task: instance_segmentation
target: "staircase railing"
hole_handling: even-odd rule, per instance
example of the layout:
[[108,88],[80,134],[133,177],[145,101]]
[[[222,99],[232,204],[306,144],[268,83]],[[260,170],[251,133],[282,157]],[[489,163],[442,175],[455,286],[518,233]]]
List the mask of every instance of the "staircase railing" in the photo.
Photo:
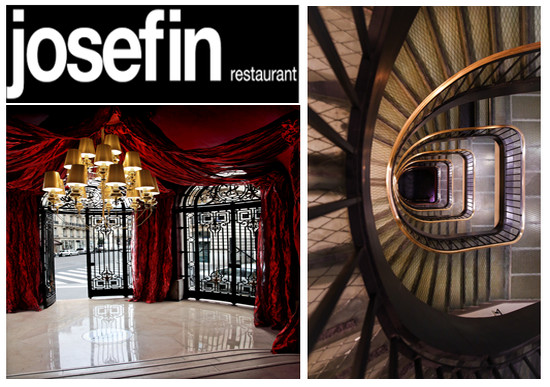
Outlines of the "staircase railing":
[[[422,101],[404,124],[394,144],[388,165],[388,178],[398,162],[402,159],[404,152],[419,139],[412,136],[417,133],[421,128],[428,129],[425,124],[442,113],[455,106],[485,98],[532,90],[540,88],[540,41],[500,52],[478,61],[460,71],[439,86]],[[419,138],[425,137],[421,134]]]
[[[493,229],[474,233],[467,233],[445,236],[428,233],[414,226],[413,218],[397,201],[392,209],[395,218],[403,233],[419,246],[434,252],[445,253],[455,253],[493,246],[511,244],[520,239],[524,229],[524,161],[525,156],[523,135],[517,128],[509,126],[487,126],[478,128],[466,128],[446,130],[429,135],[416,143],[405,152],[403,162],[412,154],[425,145],[439,141],[446,141],[450,139],[480,137],[492,137],[500,149],[498,162],[499,182],[499,194],[498,213],[498,221]],[[397,176],[392,179],[393,196],[398,197]],[[400,163],[397,169],[401,169]]]
[[[442,211],[435,214],[423,214],[419,212],[421,210],[414,208],[418,212],[413,211],[409,211],[409,215],[416,220],[430,223],[435,222],[461,221],[470,219],[473,215],[475,211],[475,159],[474,155],[470,150],[462,149],[451,150],[429,151],[418,153],[405,160],[403,167],[398,170],[398,176],[401,170],[414,161],[419,158],[424,159],[440,159],[455,154],[461,157],[462,161],[462,190],[463,194],[462,203],[462,209],[457,213],[453,210],[453,214],[446,214]],[[403,203],[406,208],[410,210],[410,207]],[[454,200],[453,205],[458,201]],[[451,183],[451,188],[454,186]]]
[[[310,316],[308,330],[308,350],[312,351],[355,270],[359,267],[369,298],[359,342],[354,349],[351,377],[363,378],[375,353],[370,351],[376,322],[380,324],[389,342],[389,377],[398,377],[401,355],[414,363],[416,378],[423,378],[423,371],[437,369],[437,377],[444,377],[448,371],[460,376],[464,372],[473,372],[478,378],[490,371],[496,377],[504,368],[514,370],[514,365],[525,359],[525,365],[531,353],[540,353],[540,302],[496,318],[464,318],[443,313],[423,302],[407,289],[388,264],[378,231],[370,189],[372,147],[375,124],[383,92],[389,76],[388,68],[395,60],[418,9],[402,7],[375,7],[367,34],[363,7],[353,7],[353,13],[364,50],[355,89],[351,86],[337,53],[320,13],[316,7],[309,7],[309,24],[352,104],[347,142],[317,121],[316,127],[321,129],[337,145],[346,151],[347,199],[309,209],[310,219],[325,213],[347,207],[356,254],[349,256],[318,306]],[[484,91],[482,86],[477,96],[463,95],[448,101],[449,105],[480,98]],[[394,154],[388,173],[391,178],[396,168],[397,154]],[[524,87],[512,81],[518,90]],[[395,198],[388,194],[393,207]],[[499,90],[492,89],[491,93],[496,94]],[[412,145],[423,136],[412,141]],[[537,66],[536,59],[531,65]]]
[[417,202],[410,200],[403,196],[398,191],[398,197],[404,207],[412,212],[416,211],[420,212],[435,211],[446,211],[452,208],[453,202],[452,196],[453,186],[453,165],[451,160],[447,159],[419,159],[412,161],[399,171],[397,175],[398,182],[404,173],[408,172],[420,167],[432,167],[437,169],[437,186],[435,190],[436,198],[435,202]]
[[[516,91],[532,90],[540,86],[540,42],[538,42],[494,54],[467,67],[450,78],[431,93],[415,110],[403,126],[392,149],[386,172],[386,187],[392,215],[406,236],[419,246],[435,252],[461,252],[493,245],[511,244],[518,240],[523,231],[523,215],[516,210],[523,212],[523,196],[517,197],[514,185],[523,185],[523,169],[518,176],[516,168],[507,168],[517,166],[516,160],[522,162],[522,156],[508,146],[508,140],[503,137],[499,140],[493,135],[502,150],[512,153],[504,153],[500,179],[502,186],[499,203],[501,208],[499,225],[491,232],[476,236],[458,235],[453,241],[446,237],[428,235],[422,231],[416,229],[405,219],[412,214],[405,214],[403,206],[398,197],[396,174],[414,154],[422,151],[421,147],[426,144],[453,139],[471,137],[464,129],[449,130],[433,133],[426,124],[438,115],[455,106],[482,98],[487,98]],[[523,147],[522,135],[514,128],[509,129],[518,133],[513,144],[521,144],[518,149]],[[476,128],[468,128],[473,133]],[[478,132],[474,136],[485,135]]]

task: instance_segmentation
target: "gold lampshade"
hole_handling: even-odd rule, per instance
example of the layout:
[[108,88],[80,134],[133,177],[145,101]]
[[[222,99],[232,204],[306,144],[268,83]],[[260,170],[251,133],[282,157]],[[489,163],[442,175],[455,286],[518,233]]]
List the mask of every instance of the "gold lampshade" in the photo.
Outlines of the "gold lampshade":
[[126,193],[126,197],[129,198],[138,198],[140,197],[139,192],[134,188],[132,189],[128,189]]
[[84,157],[90,158],[90,159],[95,157],[96,153],[96,152],[93,141],[91,138],[81,138],[80,141],[78,150],[79,150],[81,156]]
[[117,155],[121,154],[122,152],[118,136],[117,136],[113,134],[106,134],[105,138],[103,143],[107,145],[111,146],[111,148],[112,154]]
[[72,165],[77,164],[82,164],[81,153],[79,149],[71,148],[72,149],[68,149],[65,160],[64,165],[65,169],[71,169]]
[[124,163],[123,161],[124,170],[127,171],[138,171],[142,169],[141,164],[139,153],[134,151],[128,151],[125,156]]
[[67,185],[71,187],[83,187],[87,185],[87,171],[85,166],[81,164],[74,164],[71,169],[67,181]]
[[59,179],[58,183],[60,188],[61,186],[61,191],[63,191],[64,193],[65,189],[65,184],[61,178],[59,176]]
[[60,192],[64,191],[64,187],[63,186],[60,182],[61,179],[59,173],[56,171],[47,171],[44,176],[43,187],[43,191],[52,192]]
[[148,191],[151,195],[156,195],[160,194],[160,191],[158,185],[157,179],[154,177],[153,176],[154,188],[152,190]]
[[97,151],[94,163],[96,165],[102,166],[101,165],[107,166],[113,164],[113,154],[112,156],[111,146],[106,144],[101,144],[97,146]]
[[109,167],[107,176],[107,180],[106,184],[109,186],[122,186],[126,185],[126,183],[123,166],[120,164],[110,164]]
[[150,172],[150,171],[142,169],[137,172],[136,177],[136,189],[141,191],[154,189],[154,182],[153,177]]

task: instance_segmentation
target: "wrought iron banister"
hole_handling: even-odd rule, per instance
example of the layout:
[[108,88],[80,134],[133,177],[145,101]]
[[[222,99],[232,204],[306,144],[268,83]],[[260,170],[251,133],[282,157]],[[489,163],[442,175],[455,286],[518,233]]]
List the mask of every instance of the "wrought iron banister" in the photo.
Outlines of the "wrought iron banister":
[[[402,153],[408,148],[407,143],[411,137],[415,133],[429,121],[441,113],[457,105],[483,98],[511,93],[504,86],[512,87],[512,84],[516,85],[520,91],[525,91],[521,86],[517,86],[518,81],[522,83],[527,90],[535,90],[540,89],[540,41],[497,53],[474,63],[460,71],[439,86],[423,100],[411,115],[403,126],[394,145],[388,164],[387,183],[393,173],[397,161],[402,159]],[[494,74],[493,65],[500,66],[508,64],[508,68],[502,75],[495,79],[490,76],[481,77],[486,73]],[[414,141],[410,141],[408,145],[412,145]]]
[[[458,154],[462,160],[463,175],[462,180],[463,202],[462,209],[457,213],[446,214],[440,213],[436,215],[426,215],[419,212],[422,210],[414,209],[417,211],[409,211],[411,217],[424,222],[442,222],[458,220],[467,220],[471,218],[475,211],[475,159],[474,155],[470,150],[464,149],[455,149],[451,150],[445,150],[421,152],[414,155],[404,161],[404,166],[399,169],[398,173],[409,164],[419,158],[426,159],[439,159],[442,157],[449,157],[449,155]],[[412,209],[403,203],[409,210]]]
[[[419,246],[428,250],[440,253],[457,253],[492,246],[510,244],[520,239],[524,229],[524,160],[525,156],[523,135],[517,128],[510,126],[488,126],[477,128],[464,128],[441,131],[427,136],[413,145],[404,155],[404,159],[425,144],[452,138],[464,138],[486,136],[491,137],[499,147],[501,156],[499,161],[500,181],[500,189],[499,221],[492,230],[473,233],[465,233],[446,236],[431,234],[419,229],[414,226],[414,218],[402,207],[397,199],[397,177],[393,178],[391,182],[393,204],[392,213],[403,233],[412,241]],[[402,167],[401,163],[398,167]]]
[[423,166],[433,167],[437,168],[438,174],[437,200],[433,202],[415,202],[406,198],[399,192],[397,196],[399,201],[410,213],[432,211],[447,211],[451,209],[453,205],[452,193],[453,187],[453,165],[451,160],[447,159],[435,159],[420,159],[412,161],[406,165],[399,172],[397,176],[397,182],[401,178],[404,173]]
[[[351,109],[348,141],[354,148],[354,153],[347,153],[347,191],[351,197],[361,197],[361,202],[349,207],[349,218],[354,243],[362,253],[356,263],[349,262],[348,270],[343,270],[335,294],[341,294],[341,284],[355,263],[359,266],[369,297],[369,304],[355,358],[352,377],[364,377],[369,355],[369,344],[372,339],[372,325],[376,319],[392,343],[392,376],[398,375],[400,370],[399,360],[402,355],[414,361],[416,374],[422,376],[425,369],[428,377],[430,371],[437,370],[438,375],[451,374],[459,376],[471,371],[478,375],[488,372],[500,373],[502,367],[510,368],[540,346],[540,303],[497,318],[471,319],[448,315],[435,309],[418,299],[395,275],[388,262],[379,232],[384,226],[377,228],[377,221],[381,214],[374,212],[375,201],[380,199],[371,197],[372,182],[370,161],[375,157],[372,149],[375,121],[382,118],[377,117],[381,97],[388,78],[389,69],[397,55],[397,48],[401,47],[417,9],[375,7],[369,29],[369,34],[373,42],[380,42],[371,51],[371,62],[364,56],[359,70],[356,87],[361,104]],[[323,324],[318,324],[310,316],[310,328],[309,347],[313,347]],[[436,108],[441,111],[454,103],[458,104],[471,98],[467,92],[446,99],[446,106]],[[492,78],[510,75],[508,84],[517,81],[510,77],[516,73],[514,64],[507,73],[505,68]],[[413,141],[410,146],[425,136],[437,131],[420,126],[421,135]],[[326,321],[319,308],[315,317]],[[481,96],[490,79],[487,84],[478,88]],[[378,68],[378,56],[385,65]],[[522,76],[515,77],[522,79],[529,75],[527,70]],[[480,82],[484,81],[488,73],[483,73]],[[354,9],[354,15],[359,14],[358,9]],[[367,42],[362,41],[362,46],[367,47]],[[402,17],[401,12],[412,19]],[[336,302],[331,298],[330,302],[333,306]],[[335,309],[326,308],[327,313]],[[381,33],[377,27],[384,28]]]

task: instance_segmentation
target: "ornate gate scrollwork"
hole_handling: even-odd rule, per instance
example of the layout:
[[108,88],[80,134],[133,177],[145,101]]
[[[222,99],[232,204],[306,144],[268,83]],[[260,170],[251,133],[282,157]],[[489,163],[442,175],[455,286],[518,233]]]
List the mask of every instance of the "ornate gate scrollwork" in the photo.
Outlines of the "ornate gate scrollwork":
[[[79,216],[85,218],[86,240],[86,257],[88,292],[88,297],[121,295],[126,297],[133,294],[131,247],[133,231],[134,214],[121,199],[113,204],[110,211],[102,211],[101,196],[97,186],[86,186],[88,208],[80,212]],[[41,214],[41,237],[44,278],[42,282],[45,289],[45,308],[55,302],[54,235],[54,217],[55,223],[64,224],[63,215],[68,214],[74,215],[78,214],[73,201],[67,200],[53,212],[45,195],[42,200],[43,210]]]
[[40,232],[42,269],[42,277],[41,281],[42,291],[41,291],[44,296],[44,308],[51,306],[56,300],[55,271],[54,226],[53,212],[44,209],[40,213],[40,223],[41,227]]
[[87,212],[86,217],[88,246],[87,263],[89,281],[88,286],[88,297],[107,295],[120,295],[127,296],[132,294],[132,287],[131,240],[133,224],[133,213],[123,208],[119,211],[113,211],[104,218],[101,212]]
[[257,280],[256,273],[256,250],[257,234],[260,220],[261,204],[259,190],[250,185],[223,185],[212,187],[190,187],[183,197],[179,222],[179,228],[181,233],[184,286],[185,297],[217,299],[237,303],[253,304],[254,300]]

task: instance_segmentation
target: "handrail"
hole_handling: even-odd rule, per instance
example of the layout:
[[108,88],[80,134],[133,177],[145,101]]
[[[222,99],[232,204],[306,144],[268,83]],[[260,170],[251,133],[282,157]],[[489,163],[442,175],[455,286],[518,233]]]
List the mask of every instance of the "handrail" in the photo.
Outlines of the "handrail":
[[[486,83],[494,77],[490,76],[480,76],[489,68],[497,68],[512,58],[517,58],[502,75],[498,77],[495,81],[513,81],[525,75],[525,69],[513,67],[522,63],[521,58],[530,56],[529,67],[540,58],[540,42],[538,42],[497,53],[472,64],[450,78],[437,88],[418,106],[402,128],[392,149],[386,172],[386,188],[391,212],[398,225],[408,238],[418,245],[429,250],[437,252],[460,252],[483,247],[482,244],[468,242],[466,246],[458,247],[454,244],[443,247],[439,242],[434,246],[426,246],[426,236],[424,232],[416,233],[409,222],[404,221],[400,215],[399,206],[401,205],[397,194],[395,172],[400,170],[410,155],[428,142],[442,139],[441,134],[445,132],[448,138],[453,135],[452,131],[439,131],[439,137],[435,137],[433,133],[423,137],[415,136],[419,141],[414,142],[413,134],[417,132],[429,119],[435,116],[434,111],[439,112],[443,111],[443,106],[452,105],[452,101],[459,95],[472,93],[474,88],[487,88],[491,86]],[[513,243],[518,240],[523,232],[523,223],[520,229],[515,228],[511,230],[501,221],[499,225],[506,233],[506,237],[495,235],[491,244],[496,245]],[[531,76],[535,76],[540,66],[534,71],[530,71],[526,79]],[[518,216],[523,220],[523,214],[517,214],[513,213],[511,217]],[[433,240],[442,238],[434,236]],[[414,239],[419,237],[423,242]],[[501,200],[506,200],[503,194]],[[523,202],[520,206],[523,212]],[[493,87],[499,86],[494,83]],[[461,87],[467,85],[465,89]],[[506,161],[503,166],[507,166]],[[506,175],[500,177],[506,178]]]
[[[437,160],[438,157],[449,154],[457,154],[462,157],[463,165],[463,203],[462,210],[457,214],[433,216],[426,216],[418,214],[410,213],[411,217],[419,221],[431,223],[432,222],[464,221],[469,219],[475,214],[475,159],[474,154],[469,150],[463,149],[450,150],[428,151],[418,153],[405,160],[401,168],[398,173],[416,158],[432,158]],[[423,210],[414,209],[418,212]]]
[[[425,212],[428,211],[447,211],[451,209],[453,205],[452,195],[453,187],[453,164],[451,160],[447,159],[421,159],[412,161],[406,165],[397,173],[397,181],[399,181],[403,173],[416,168],[415,164],[420,164],[423,166],[432,166],[437,167],[438,164],[443,164],[446,168],[446,185],[442,184],[442,176],[441,169],[438,167],[438,200],[432,203],[414,203],[402,196],[400,192],[398,192],[397,198],[404,207],[411,211]],[[445,197],[445,202],[442,198]]]
[[[498,62],[502,63],[512,58],[533,55],[528,65],[540,58],[540,42],[536,42],[497,53],[476,62],[460,71],[439,86],[422,101],[407,120],[398,135],[391,152],[387,167],[386,178],[387,195],[389,200],[392,213],[396,214],[396,207],[392,192],[393,185],[392,181],[399,153],[403,151],[405,141],[425,123],[443,105],[449,105],[451,100],[456,99],[458,95],[470,93],[475,86],[482,88],[489,87],[485,83],[492,78],[488,77],[482,82],[475,84],[487,67]],[[495,81],[505,83],[507,74],[510,82],[515,81],[517,77],[523,75],[524,69],[520,68],[518,72],[510,71],[512,67],[522,63],[517,59],[504,74]],[[535,76],[538,71],[531,71],[526,77]],[[469,78],[474,78],[468,83]],[[467,88],[461,88],[466,84]],[[473,75],[477,72],[477,77]]]
[[[446,130],[434,133],[421,139],[405,152],[405,156],[427,143],[454,138],[460,138],[486,136],[492,137],[501,150],[500,167],[502,180],[500,190],[500,197],[502,204],[499,213],[499,222],[492,230],[474,233],[456,234],[452,236],[433,235],[420,230],[413,226],[409,214],[400,211],[396,201],[390,203],[393,216],[402,232],[414,243],[427,250],[439,253],[459,253],[492,246],[508,245],[517,242],[522,236],[524,229],[524,203],[525,189],[524,182],[525,142],[522,134],[517,128],[510,126],[493,125],[479,128],[463,128]],[[397,180],[394,176],[391,182],[392,192],[398,192]]]
[[535,347],[540,346],[540,302],[502,316],[486,318],[468,318],[451,315],[435,309],[420,300],[406,288],[392,270],[387,261],[377,233],[373,214],[365,212],[370,261],[364,263],[363,270],[367,270],[369,292],[376,292],[382,306],[377,316],[387,337],[399,336],[403,339],[407,347],[426,360],[437,359],[442,364],[446,364],[450,367],[460,367],[465,365],[487,367],[487,359],[498,358],[505,362],[512,362],[525,354],[525,348],[531,345]]
[[[347,187],[349,192],[361,194],[363,211],[350,207],[350,224],[356,246],[365,249],[365,253],[358,262],[374,312],[386,336],[390,339],[395,357],[394,368],[397,364],[397,352],[414,359],[421,358],[441,369],[460,369],[462,365],[487,370],[494,365],[493,359],[498,359],[497,365],[510,363],[527,355],[527,348],[540,348],[540,303],[528,307],[497,318],[471,319],[449,315],[433,308],[421,301],[407,289],[395,275],[386,259],[377,230],[369,183],[370,173],[371,147],[374,134],[374,124],[382,92],[388,77],[387,66],[379,68],[374,66],[367,67],[363,57],[357,82],[359,94],[363,103],[359,108],[351,110],[348,141],[356,148],[353,155],[347,154]],[[388,59],[385,63],[391,65],[397,55],[385,54],[394,50],[395,40],[401,45],[405,37],[398,39],[400,29],[408,30],[415,12],[406,11],[412,15],[409,24],[390,12],[382,13],[378,7],[374,11],[370,31],[378,32],[372,25],[385,24],[388,34],[374,35],[372,41],[381,42],[377,47]],[[370,342],[370,326],[364,326],[360,344]],[[369,349],[356,351],[361,356],[368,357]],[[373,81],[376,87],[360,88]],[[396,14],[403,11],[403,7],[396,7]],[[361,378],[365,372],[354,372]],[[372,63],[376,63],[377,56],[373,55]],[[362,155],[362,160],[357,160],[356,155]],[[357,370],[363,369],[359,363]]]

